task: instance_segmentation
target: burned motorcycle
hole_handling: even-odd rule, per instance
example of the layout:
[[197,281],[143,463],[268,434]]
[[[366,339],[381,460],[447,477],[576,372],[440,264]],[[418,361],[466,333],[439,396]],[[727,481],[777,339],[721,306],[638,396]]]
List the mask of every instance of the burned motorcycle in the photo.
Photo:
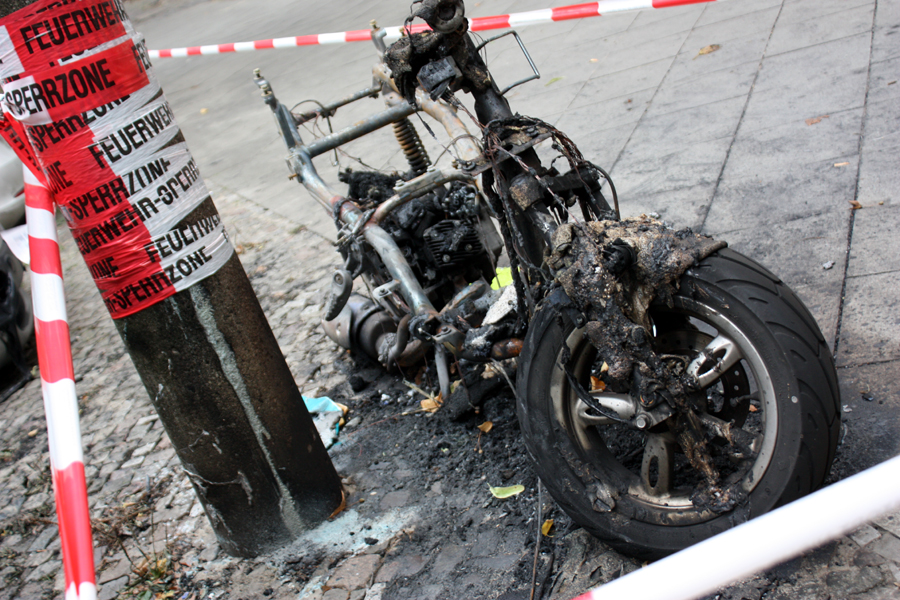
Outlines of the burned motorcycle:
[[[686,230],[676,231],[652,218],[620,219],[615,188],[607,172],[587,160],[567,136],[542,120],[514,114],[479,53],[484,46],[468,33],[462,0],[423,0],[413,16],[426,20],[432,31],[408,32],[389,48],[384,43],[385,30],[375,29],[372,36],[383,58],[373,69],[375,85],[337,102],[296,114],[276,99],[270,84],[256,71],[256,79],[289,151],[288,163],[295,176],[335,219],[343,268],[335,273],[325,316],[327,332],[342,346],[364,352],[387,366],[410,365],[430,356],[445,399],[450,391],[450,368],[518,356],[516,391],[521,428],[538,474],[560,506],[585,529],[626,553],[650,559],[673,552],[808,493],[823,483],[834,457],[839,431],[837,378],[831,354],[812,316],[792,291],[766,269],[714,240]],[[410,166],[406,174],[345,170],[346,194],[333,191],[318,175],[312,159],[390,124]],[[305,123],[331,116],[344,105],[379,95],[387,109],[347,129],[304,143],[299,128]],[[410,118],[417,113],[431,117],[447,131],[452,165],[432,165]],[[495,292],[490,284],[503,257],[508,260],[514,284]],[[559,160],[541,161],[539,145],[553,149]],[[474,115],[458,99],[462,92],[474,98]],[[465,127],[460,111],[476,125],[477,137]],[[358,277],[369,297],[351,292]]]

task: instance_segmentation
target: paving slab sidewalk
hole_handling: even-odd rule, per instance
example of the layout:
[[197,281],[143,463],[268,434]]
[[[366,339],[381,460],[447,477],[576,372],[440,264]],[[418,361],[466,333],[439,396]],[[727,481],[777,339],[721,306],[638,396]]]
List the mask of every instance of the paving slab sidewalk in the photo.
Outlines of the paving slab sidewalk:
[[[509,94],[514,107],[554,123],[579,143],[585,154],[612,172],[627,214],[655,211],[668,221],[720,237],[776,272],[803,297],[834,349],[839,366],[845,434],[830,480],[839,480],[895,455],[900,451],[900,326],[898,242],[900,175],[900,4],[885,0],[730,0],[707,5],[626,14],[521,29],[544,77]],[[129,597],[128,585],[149,581],[140,569],[145,554],[173,552],[172,572],[188,597],[443,598],[478,589],[474,597],[518,597],[509,584],[532,572],[526,532],[526,502],[537,503],[533,475],[527,498],[509,510],[474,502],[471,488],[444,489],[411,466],[399,451],[364,466],[342,449],[334,456],[351,486],[378,500],[378,510],[358,510],[306,546],[276,557],[247,562],[223,556],[69,236],[62,237],[92,510],[96,521],[102,598]],[[249,78],[253,67],[260,65],[283,99],[330,99],[366,85],[373,51],[365,44],[159,61],[158,72],[281,345],[299,387],[317,395],[347,384],[339,366],[344,357],[318,327],[324,291],[337,257],[327,240],[334,226],[287,175],[273,125]],[[58,536],[55,531],[39,383],[34,382],[0,406],[0,599],[58,596],[62,587]],[[364,28],[373,17],[383,24],[401,23],[409,7],[403,3],[311,2],[191,1],[131,3],[151,48]],[[894,598],[900,593],[900,513],[720,594],[720,598]],[[554,542],[555,562],[542,555],[543,597],[565,598],[640,566],[574,530]],[[374,166],[402,168],[402,156],[384,135],[348,148]],[[542,8],[542,2],[485,0],[471,10],[476,16]],[[435,507],[470,524],[475,537],[433,529]],[[489,54],[498,74],[521,69],[521,56],[508,47]],[[338,116],[348,123],[374,109],[372,102]],[[515,517],[519,520],[498,538],[496,526]],[[445,437],[462,436],[461,426],[447,424]],[[350,530],[378,542],[349,539]],[[434,157],[440,148],[426,136]]]

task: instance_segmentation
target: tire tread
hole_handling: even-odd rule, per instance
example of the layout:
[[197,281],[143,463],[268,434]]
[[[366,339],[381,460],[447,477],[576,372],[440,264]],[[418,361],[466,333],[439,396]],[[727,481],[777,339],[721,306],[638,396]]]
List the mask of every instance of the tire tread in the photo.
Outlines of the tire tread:
[[[813,316],[795,293],[778,278],[756,262],[730,249],[723,249],[701,262],[701,267],[688,273],[699,279],[721,287],[745,301],[752,297],[751,290],[755,293],[765,290],[773,295],[767,302],[766,317],[760,316],[770,330],[796,373],[803,373],[802,383],[808,392],[808,401],[798,389],[798,399],[816,406],[802,406],[804,413],[811,411],[822,415],[827,425],[827,436],[812,436],[804,429],[804,444],[808,457],[821,456],[827,457],[821,468],[814,469],[815,475],[808,479],[809,486],[805,493],[810,493],[823,484],[835,454],[840,435],[839,406],[839,394],[833,357]],[[793,347],[786,347],[786,341],[794,341]],[[810,443],[810,438],[816,439],[815,443]]]
[[[785,356],[785,385],[798,400],[800,409],[791,413],[798,415],[799,425],[792,425],[790,439],[796,440],[791,457],[775,468],[786,469],[774,494],[768,497],[766,507],[782,505],[811,492],[824,483],[835,455],[840,433],[839,395],[833,357],[814,318],[798,297],[784,283],[765,268],[752,260],[726,248],[705,259],[690,269],[682,279],[679,294],[690,297],[708,283],[710,293],[723,294],[742,305],[742,313],[765,331],[769,352]],[[709,522],[702,535],[689,527],[663,527],[666,531],[655,531],[650,541],[639,542],[601,518],[584,501],[584,496],[590,493],[582,477],[573,475],[579,465],[570,464],[558,442],[550,441],[556,435],[554,418],[528,406],[542,406],[541,393],[530,388],[544,389],[545,384],[535,372],[548,359],[547,348],[565,343],[565,331],[574,327],[548,304],[538,311],[528,331],[517,374],[517,396],[520,425],[536,470],[564,511],[589,531],[619,551],[646,560],[658,558],[711,535],[725,526],[719,519]],[[758,516],[748,503],[741,519]],[[628,519],[627,512],[617,518]],[[573,471],[570,477],[564,474],[568,470]]]

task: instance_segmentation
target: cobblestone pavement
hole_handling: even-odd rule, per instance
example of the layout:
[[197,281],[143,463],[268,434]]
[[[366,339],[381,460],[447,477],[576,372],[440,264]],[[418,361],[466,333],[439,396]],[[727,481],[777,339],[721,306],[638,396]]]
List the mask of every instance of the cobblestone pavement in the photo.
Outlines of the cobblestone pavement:
[[[485,435],[483,455],[470,452],[479,436],[472,422],[452,422],[445,417],[395,416],[413,401],[398,384],[352,362],[325,337],[317,323],[336,254],[326,239],[328,220],[314,215],[294,183],[288,186],[269,116],[248,85],[251,67],[261,65],[283,98],[332,98],[359,86],[334,82],[333,73],[354,71],[361,83],[372,52],[343,47],[311,50],[299,76],[294,54],[217,57],[160,63],[159,73],[297,383],[306,395],[341,394],[351,408],[343,440],[331,453],[351,493],[351,510],[273,557],[244,561],[223,555],[68,233],[62,244],[102,599],[172,591],[185,598],[312,598],[325,600],[465,597],[526,598],[532,573],[534,511],[540,491],[528,467],[498,473],[491,462],[513,461],[517,452],[514,420],[503,404],[485,406],[506,429],[502,444]],[[610,165],[629,213],[655,209],[667,220],[717,235],[778,273],[807,302],[835,349],[841,382],[846,435],[831,475],[836,481],[897,454],[900,447],[898,260],[900,119],[900,4],[894,0],[733,0],[712,5],[624,15],[524,29],[523,35],[544,74],[543,82],[516,91],[513,103],[520,111],[553,121],[601,165]],[[0,599],[59,597],[62,578],[39,382],[34,380],[0,407]],[[847,537],[720,593],[721,599],[881,599],[900,597],[900,513],[871,524]],[[365,12],[349,1],[334,3],[328,16],[313,2],[231,0],[135,4],[138,20],[154,48],[358,28],[369,21],[348,23],[347,15]],[[559,531],[538,556],[538,597],[562,600],[640,566],[569,526],[563,514],[555,513]],[[482,478],[524,481],[528,492],[504,505],[485,496]],[[542,2],[486,0],[473,9],[476,16],[540,8]],[[353,150],[382,166],[398,158],[379,141],[357,143]],[[415,457],[429,453],[455,461],[453,469],[439,473]],[[400,22],[408,7],[384,5],[376,16],[384,23]],[[498,68],[513,67],[514,54],[503,51],[493,57]],[[348,364],[365,390],[350,390]],[[397,444],[382,447],[384,431],[396,431]],[[478,473],[470,482],[451,476],[453,472]],[[721,47],[708,55],[698,52],[713,43]]]
[[[97,563],[100,567],[101,597],[112,598],[147,554],[159,553],[174,540],[184,536],[197,551],[188,551],[181,561],[191,564],[211,561],[217,554],[214,537],[138,377],[70,236],[65,232],[62,244],[78,391],[82,410],[82,429],[93,519],[97,520]],[[244,263],[270,319],[297,381],[308,394],[317,394],[343,381],[334,371],[335,345],[325,342],[317,321],[321,306],[320,288],[329,278],[333,264],[332,247],[310,232],[285,230],[282,222],[266,217],[261,209],[220,196],[219,206]],[[0,598],[35,598],[52,589],[62,590],[58,535],[54,513],[40,382],[34,380],[0,407],[0,490],[0,520],[3,524],[0,571],[4,583]],[[295,269],[298,264],[305,265],[300,278]]]

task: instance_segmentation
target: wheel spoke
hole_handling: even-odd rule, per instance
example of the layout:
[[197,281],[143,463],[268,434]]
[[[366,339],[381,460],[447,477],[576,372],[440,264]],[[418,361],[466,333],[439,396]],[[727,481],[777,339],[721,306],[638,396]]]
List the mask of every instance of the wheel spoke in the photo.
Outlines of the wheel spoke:
[[[629,420],[635,416],[635,404],[629,395],[598,392],[590,392],[591,397],[597,405],[603,408],[603,412],[611,416],[616,416],[622,420]],[[585,426],[608,425],[613,423],[614,419],[598,414],[597,410],[588,405],[584,400],[578,398],[576,409],[576,416]]]
[[583,426],[603,426],[612,424],[614,422],[610,418],[596,414],[594,410],[583,401],[579,399],[577,400],[576,413],[576,417]]
[[735,365],[743,358],[737,345],[730,339],[720,335],[711,341],[688,367],[688,373],[696,378],[702,388],[706,388],[718,380],[725,371]]
[[655,496],[667,495],[671,492],[673,483],[676,443],[674,435],[668,432],[661,434],[652,434],[648,435],[646,444],[644,449],[641,475],[644,486],[649,493]]

